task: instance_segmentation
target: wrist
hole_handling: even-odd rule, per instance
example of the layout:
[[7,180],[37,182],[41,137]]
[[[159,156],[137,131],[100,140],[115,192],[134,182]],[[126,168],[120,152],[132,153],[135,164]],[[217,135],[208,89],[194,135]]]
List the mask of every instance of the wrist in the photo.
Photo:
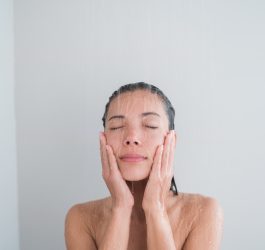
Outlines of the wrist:
[[149,203],[144,205],[145,204],[142,204],[143,210],[147,213],[151,212],[158,213],[162,212],[166,210],[166,204],[165,206],[164,202],[157,201],[157,202],[154,203],[154,202],[151,203],[150,201]]
[[134,204],[134,199],[123,199],[111,198],[112,209],[125,210],[129,209],[129,210],[133,208]]
[[124,215],[129,214],[129,216],[132,212],[132,206],[128,206],[130,205],[126,206],[116,205],[111,207],[113,208],[111,209],[113,214],[120,214]]
[[147,217],[148,214],[148,216],[152,215],[157,216],[162,216],[167,215],[166,207],[164,205],[160,204],[161,205],[151,206],[143,208],[144,212]]
[[166,209],[149,209],[144,211],[146,220],[146,224],[149,225],[150,225],[151,222],[151,225],[160,225],[168,222],[169,220],[168,215]]

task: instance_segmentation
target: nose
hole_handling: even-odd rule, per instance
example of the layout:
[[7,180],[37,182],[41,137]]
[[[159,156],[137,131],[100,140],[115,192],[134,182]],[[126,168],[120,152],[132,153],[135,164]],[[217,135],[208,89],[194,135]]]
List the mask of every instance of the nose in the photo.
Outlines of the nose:
[[139,136],[136,135],[136,133],[127,133],[129,134],[125,135],[124,142],[123,144],[126,146],[132,145],[136,146],[141,145],[141,140],[140,142]]
[[139,145],[140,144],[138,140],[134,140],[126,139],[124,143],[124,145]]

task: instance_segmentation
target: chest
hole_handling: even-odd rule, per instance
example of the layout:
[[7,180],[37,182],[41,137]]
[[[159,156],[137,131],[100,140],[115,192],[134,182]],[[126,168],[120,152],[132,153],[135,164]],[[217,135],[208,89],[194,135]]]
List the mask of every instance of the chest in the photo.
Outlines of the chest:
[[133,250],[137,249],[142,250],[147,250],[147,232],[146,225],[132,225],[131,223],[130,230],[128,245],[128,250]]
[[[130,225],[129,233],[128,246],[127,250],[147,250],[147,230],[146,225],[140,224],[142,225],[138,224],[137,225],[133,222],[131,222]],[[95,229],[95,236],[96,244],[99,246],[102,241],[103,241],[105,233],[108,227],[108,220],[101,220],[97,225]]]
[[[127,250],[147,250],[147,231],[146,227],[136,227],[130,229],[130,233],[129,237],[128,246]],[[183,229],[182,231],[174,231],[173,234],[176,250],[180,250],[182,249],[187,236]]]
[[[130,225],[129,237],[127,250],[147,250],[147,226],[145,225],[136,224],[132,222]],[[181,250],[183,246],[188,234],[190,230],[190,225],[187,220],[182,219],[178,217],[178,220],[170,220],[170,222],[173,234],[175,245],[177,250]],[[97,245],[100,245],[100,242],[102,242],[104,236],[105,230],[106,229],[108,225],[107,220],[104,220],[100,222],[102,223],[98,223],[96,235],[96,239]]]

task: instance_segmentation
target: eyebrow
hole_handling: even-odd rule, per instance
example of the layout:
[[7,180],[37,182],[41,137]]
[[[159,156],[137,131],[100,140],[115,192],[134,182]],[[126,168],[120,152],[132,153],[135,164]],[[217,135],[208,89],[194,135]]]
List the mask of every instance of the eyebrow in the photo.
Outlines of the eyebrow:
[[[160,115],[158,113],[154,112],[145,112],[140,115],[143,117],[145,117],[149,115],[152,115],[160,117]],[[113,119],[123,119],[126,117],[123,115],[115,115],[111,117],[107,120],[109,121]]]
[[123,119],[126,117],[123,115],[115,115],[111,117],[107,120],[109,121],[113,119]]
[[158,113],[154,112],[145,112],[144,114],[143,112],[141,116],[145,117],[149,115],[154,115],[160,117],[160,115]]

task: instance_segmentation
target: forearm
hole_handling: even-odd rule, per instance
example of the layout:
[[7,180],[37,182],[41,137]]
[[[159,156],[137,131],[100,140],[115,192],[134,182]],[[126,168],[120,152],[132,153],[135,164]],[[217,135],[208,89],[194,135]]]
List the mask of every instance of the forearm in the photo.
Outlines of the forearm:
[[150,210],[145,212],[146,217],[147,229],[147,242],[148,250],[163,250],[165,249],[170,250],[174,250],[176,249],[175,245],[172,231],[168,216],[166,211],[162,210],[160,210],[152,211]]
[[99,250],[127,250],[128,243],[129,237],[130,219],[131,217],[131,209],[129,208],[116,208],[112,210],[112,214],[108,225],[102,242],[99,247]]

